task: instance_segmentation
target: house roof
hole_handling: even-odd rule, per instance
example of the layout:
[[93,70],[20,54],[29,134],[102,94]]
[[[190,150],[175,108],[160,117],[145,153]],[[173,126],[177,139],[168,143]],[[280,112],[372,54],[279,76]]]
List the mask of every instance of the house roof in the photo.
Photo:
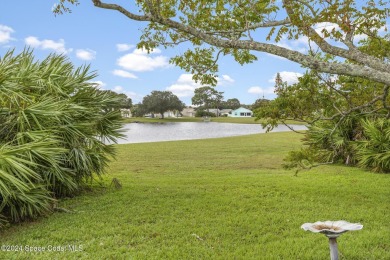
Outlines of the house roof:
[[233,112],[237,112],[235,111],[240,112],[252,112],[252,111],[243,107],[241,107],[237,109],[232,111]]
[[232,111],[232,109],[223,109],[219,111],[222,113],[227,113]]

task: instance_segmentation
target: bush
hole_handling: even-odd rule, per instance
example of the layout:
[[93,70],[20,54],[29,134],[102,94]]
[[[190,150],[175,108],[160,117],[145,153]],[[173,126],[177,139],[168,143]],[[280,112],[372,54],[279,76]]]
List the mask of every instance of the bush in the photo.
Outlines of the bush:
[[284,165],[285,168],[297,168],[299,169],[308,168],[325,163],[343,163],[348,165],[352,165],[368,169],[377,172],[390,173],[390,120],[382,118],[364,118],[357,116],[352,116],[341,122],[331,121],[320,121],[309,127],[303,139],[305,147],[298,151],[291,151],[285,159],[286,163]]
[[390,120],[381,118],[383,119],[369,120],[364,120],[362,123],[364,130],[363,137],[361,141],[357,141],[354,145],[356,152],[357,161],[359,166],[361,167],[370,169],[376,172],[390,173]]
[[206,110],[199,110],[197,111],[196,112],[195,117],[216,117],[215,113],[204,111]]
[[28,218],[34,218],[51,210],[54,198],[64,196],[72,196],[82,189],[93,177],[102,174],[110,158],[114,153],[113,145],[106,145],[107,141],[114,142],[121,136],[120,131],[122,124],[119,110],[108,109],[119,100],[117,96],[96,89],[90,81],[97,75],[89,72],[89,66],[75,68],[63,55],[50,55],[41,62],[35,60],[31,50],[26,50],[16,56],[12,51],[7,52],[0,60],[0,127],[0,222],[15,222]]

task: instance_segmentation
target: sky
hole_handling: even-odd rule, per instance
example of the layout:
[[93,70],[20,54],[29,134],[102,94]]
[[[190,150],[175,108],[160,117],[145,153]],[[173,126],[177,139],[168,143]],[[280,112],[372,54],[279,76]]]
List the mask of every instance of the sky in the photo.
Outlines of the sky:
[[[51,53],[64,53],[77,67],[88,63],[99,75],[93,80],[99,84],[100,88],[126,94],[135,103],[142,102],[142,98],[153,90],[170,91],[179,97],[185,104],[190,105],[194,90],[201,85],[192,80],[192,75],[179,68],[169,64],[169,59],[186,51],[186,47],[182,46],[166,49],[162,48],[156,49],[149,54],[135,47],[139,40],[144,23],[132,21],[117,12],[94,7],[91,1],[83,0],[79,6],[71,6],[73,12],[55,16],[51,11],[57,0],[3,0],[1,4],[0,25],[0,57],[10,49],[15,49],[16,53],[21,52],[26,46],[32,48],[36,58],[41,60]],[[253,104],[256,99],[264,97],[268,99],[275,99],[274,88],[274,80],[276,73],[280,73],[283,80],[293,84],[304,71],[300,65],[279,57],[263,53],[252,53],[258,55],[258,61],[242,66],[237,63],[230,57],[223,57],[219,62],[218,83],[216,89],[224,93],[224,99],[237,98],[243,104]],[[305,42],[300,40],[289,42],[283,40],[277,44],[292,49],[299,50],[305,47]]]

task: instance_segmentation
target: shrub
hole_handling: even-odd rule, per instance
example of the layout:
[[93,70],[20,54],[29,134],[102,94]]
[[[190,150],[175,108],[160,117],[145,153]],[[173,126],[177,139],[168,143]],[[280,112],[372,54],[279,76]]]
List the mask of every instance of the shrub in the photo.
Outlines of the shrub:
[[205,110],[197,110],[195,116],[196,117],[216,117],[215,113],[209,112]]
[[0,221],[16,222],[26,218],[33,218],[50,211],[54,198],[64,196],[72,196],[82,189],[95,176],[99,176],[103,173],[109,159],[114,153],[114,148],[106,142],[115,142],[117,138],[121,136],[120,131],[122,124],[119,110],[106,109],[118,101],[118,97],[107,92],[100,91],[90,82],[97,74],[89,72],[89,66],[76,68],[62,55],[51,54],[41,62],[35,60],[31,50],[26,50],[15,56],[13,51],[7,52],[0,60],[0,129]]
[[382,118],[381,119],[371,120],[364,120],[362,123],[364,130],[364,132],[362,140],[356,142],[354,146],[356,150],[356,156],[359,166],[361,167],[370,169],[376,172],[390,173],[390,120]]

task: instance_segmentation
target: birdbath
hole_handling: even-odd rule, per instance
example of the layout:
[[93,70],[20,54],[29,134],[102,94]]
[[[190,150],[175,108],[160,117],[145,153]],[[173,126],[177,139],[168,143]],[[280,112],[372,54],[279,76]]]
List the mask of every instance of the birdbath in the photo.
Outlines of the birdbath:
[[363,225],[356,223],[350,223],[343,220],[337,221],[327,221],[323,222],[319,221],[314,223],[306,223],[301,226],[302,229],[316,233],[320,233],[324,234],[329,238],[330,258],[332,260],[338,260],[338,255],[337,238],[343,233],[350,231],[361,230],[363,227]]

